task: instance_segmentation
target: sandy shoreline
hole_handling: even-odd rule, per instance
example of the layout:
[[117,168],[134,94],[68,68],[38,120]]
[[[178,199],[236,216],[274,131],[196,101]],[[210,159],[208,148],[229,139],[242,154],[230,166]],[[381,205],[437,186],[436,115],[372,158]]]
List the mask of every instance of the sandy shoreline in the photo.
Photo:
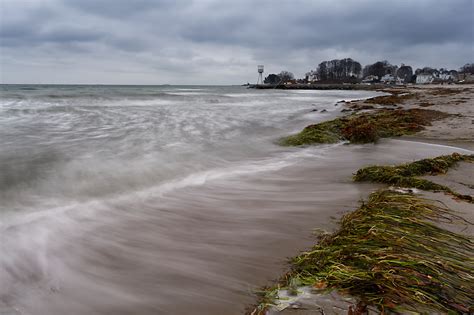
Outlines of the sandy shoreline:
[[[405,93],[414,93],[417,97],[408,99],[399,105],[405,109],[415,108],[436,110],[450,114],[452,115],[442,120],[436,121],[422,131],[410,136],[404,136],[404,138],[430,143],[443,144],[453,146],[457,146],[471,150],[474,150],[474,85],[427,85],[425,86],[412,86],[401,88],[388,89],[385,91],[399,91]],[[364,105],[364,101],[357,101],[350,104]]]
[[[412,141],[421,145],[430,144],[449,147],[457,147],[466,152],[473,152],[474,148],[474,85],[466,85],[462,86],[416,86],[383,90],[388,92],[416,94],[414,98],[409,98],[397,106],[398,108],[409,109],[418,108],[435,110],[450,114],[448,117],[435,121],[420,132],[409,136],[403,136],[398,139]],[[295,304],[279,312],[274,309],[269,313],[274,314],[296,314],[300,315],[311,314],[315,311],[339,314],[347,314],[349,305],[356,302],[349,297],[343,298],[337,295],[326,298],[319,296],[315,302],[313,297],[303,297],[305,293]],[[461,162],[456,168],[441,176],[429,176],[423,177],[439,184],[444,185],[463,194],[474,196],[474,181],[470,174],[474,174],[474,163]],[[474,223],[474,207],[472,203],[456,200],[442,193],[421,192],[422,197],[444,204],[466,220]],[[469,224],[465,225],[445,224],[443,228],[465,235],[474,236],[474,227]],[[347,109],[358,111],[367,107],[366,101],[362,100],[345,103]],[[393,106],[376,105],[375,108],[393,108]],[[390,165],[394,162],[387,159],[386,163],[379,163],[383,165]],[[367,161],[366,165],[371,163]]]
[[[66,314],[243,314],[246,307],[255,303],[255,289],[270,284],[287,270],[287,257],[292,257],[311,247],[315,241],[314,230],[335,231],[341,216],[356,209],[361,200],[385,185],[370,183],[354,183],[351,178],[356,170],[370,164],[396,164],[457,152],[457,148],[444,145],[420,143],[402,138],[382,139],[376,144],[348,145],[340,143],[303,148],[285,148],[272,145],[273,152],[270,161],[267,156],[251,165],[251,170],[231,176],[213,176],[207,181],[207,172],[198,184],[186,186],[168,192],[163,196],[153,193],[125,195],[123,199],[111,199],[104,203],[95,202],[74,205],[67,211],[46,216],[3,230],[0,250],[10,255],[0,256],[0,313],[61,315]],[[328,103],[326,114],[313,113],[314,106],[309,103],[297,115],[330,119],[340,112],[342,104]],[[306,124],[308,118],[295,121]]]

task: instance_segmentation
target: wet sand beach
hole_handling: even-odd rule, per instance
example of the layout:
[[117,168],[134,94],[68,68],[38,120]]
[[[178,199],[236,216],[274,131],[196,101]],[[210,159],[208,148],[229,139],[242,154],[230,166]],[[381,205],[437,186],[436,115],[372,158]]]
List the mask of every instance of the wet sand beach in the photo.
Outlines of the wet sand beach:
[[[450,114],[448,116],[434,121],[423,130],[413,135],[400,137],[398,141],[412,141],[420,146],[427,146],[431,144],[441,147],[451,147],[461,154],[472,154],[474,146],[474,110],[473,87],[469,85],[444,87],[443,86],[428,86],[388,89],[384,91],[398,95],[410,95],[407,99],[397,104],[378,105],[377,102],[371,102],[377,108],[386,108],[391,109],[396,106],[400,109],[421,109],[428,108]],[[421,177],[423,179],[448,188],[457,193],[470,197],[471,202],[467,200],[462,200],[444,192],[432,192],[414,189],[415,195],[423,198],[433,205],[438,205],[450,209],[459,219],[452,222],[446,221],[435,222],[435,225],[462,236],[473,237],[474,208],[472,202],[474,183],[472,179],[474,172],[474,166],[472,162],[460,162],[446,173],[443,172]],[[278,307],[270,307],[268,314],[297,314],[302,315],[315,313],[347,314],[361,311],[363,314],[366,310],[355,310],[360,307],[365,308],[364,303],[358,304],[361,300],[347,294],[347,290],[341,295],[334,290],[329,294],[315,290],[309,292],[307,287],[299,287],[297,296],[290,295],[277,301]],[[365,110],[368,102],[363,100],[359,101],[346,102],[346,107],[353,111]],[[363,166],[378,165],[401,165],[387,158],[386,162],[368,163]],[[423,309],[423,305],[419,303],[417,311],[424,312],[432,312],[433,310]],[[377,313],[381,310],[369,305],[369,313]],[[277,292],[281,297],[289,294],[286,289]],[[464,278],[464,285],[465,290],[470,290],[468,280]],[[397,286],[402,286],[405,282],[401,281]],[[428,154],[423,159],[432,157]],[[435,234],[428,237],[437,237]],[[442,283],[447,286],[452,284]]]
[[[2,226],[0,252],[8,254],[0,257],[0,314],[242,314],[255,300],[254,291],[278,278],[287,268],[286,260],[314,244],[313,229],[331,231],[338,227],[337,221],[344,213],[355,210],[360,200],[382,185],[352,183],[352,174],[362,166],[407,162],[454,152],[471,153],[467,144],[464,149],[446,145],[426,143],[402,139],[383,139],[376,144],[352,145],[338,144],[299,148],[276,148],[265,156],[255,156],[247,163],[228,164],[216,169],[198,171],[191,176],[183,176],[146,189],[136,189],[106,196],[76,200],[65,205],[57,201],[50,201],[47,211],[16,216]],[[295,120],[293,125],[304,125],[305,120]],[[298,115],[306,115],[304,109]]]
[[231,178],[212,180],[201,186],[183,188],[168,194],[161,201],[151,196],[140,200],[130,200],[125,203],[110,200],[106,209],[94,209],[94,204],[90,205],[88,213],[77,215],[68,214],[35,221],[21,227],[11,227],[3,238],[2,252],[16,245],[17,252],[9,255],[12,265],[7,264],[12,270],[2,282],[10,284],[7,295],[3,295],[3,303],[16,309],[22,314],[81,314],[157,314],[242,314],[246,305],[253,302],[252,291],[278,277],[285,268],[286,257],[292,256],[310,246],[314,241],[310,234],[313,229],[333,230],[337,220],[344,212],[356,208],[359,201],[377,186],[369,184],[355,184],[351,182],[351,173],[367,164],[392,162],[397,163],[459,151],[455,148],[396,140],[387,140],[375,145],[350,146],[340,145],[330,147],[316,156],[309,154],[296,166],[254,176],[236,176]]

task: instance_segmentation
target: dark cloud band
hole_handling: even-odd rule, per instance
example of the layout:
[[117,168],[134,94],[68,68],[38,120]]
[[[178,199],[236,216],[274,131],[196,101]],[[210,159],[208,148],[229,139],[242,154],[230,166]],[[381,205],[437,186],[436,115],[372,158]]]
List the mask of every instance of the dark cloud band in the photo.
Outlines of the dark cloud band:
[[[135,73],[149,73],[143,77],[143,83],[151,77],[150,72],[156,71],[152,83],[178,81],[184,75],[172,71],[183,71],[189,74],[183,83],[238,83],[252,79],[256,63],[264,63],[276,72],[287,68],[299,76],[325,59],[351,57],[365,64],[381,59],[387,59],[395,63],[406,62],[415,67],[423,66],[458,67],[470,60],[473,53],[473,0],[373,1],[279,0],[243,1],[139,0],[135,1],[121,0],[53,0],[38,2],[22,0],[3,0],[1,5],[0,38],[2,49],[1,65],[8,75],[1,77],[2,82],[31,77],[28,72],[43,71],[53,55],[58,61],[75,59],[81,71],[75,71],[72,64],[68,71],[80,81],[86,80],[83,66],[103,59],[103,69],[95,67],[93,71],[102,71],[101,80],[108,81],[107,70],[115,67]],[[220,68],[227,63],[233,69],[232,77]],[[136,80],[137,76],[122,76],[123,80],[130,80]],[[110,75],[110,84],[117,79],[115,75]]]

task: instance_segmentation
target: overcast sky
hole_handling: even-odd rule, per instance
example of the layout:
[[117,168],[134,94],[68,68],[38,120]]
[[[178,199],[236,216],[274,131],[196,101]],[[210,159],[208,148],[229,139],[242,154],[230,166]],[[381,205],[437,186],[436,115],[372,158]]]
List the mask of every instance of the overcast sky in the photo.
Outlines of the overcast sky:
[[288,70],[300,77],[324,60],[351,57],[363,65],[386,59],[395,64],[405,63],[417,67],[430,66],[457,69],[465,63],[474,61],[474,0],[397,0],[391,1],[373,0],[237,0],[231,1],[215,0],[0,0],[1,83],[196,84],[238,84],[257,81],[256,64],[264,64],[266,73]]

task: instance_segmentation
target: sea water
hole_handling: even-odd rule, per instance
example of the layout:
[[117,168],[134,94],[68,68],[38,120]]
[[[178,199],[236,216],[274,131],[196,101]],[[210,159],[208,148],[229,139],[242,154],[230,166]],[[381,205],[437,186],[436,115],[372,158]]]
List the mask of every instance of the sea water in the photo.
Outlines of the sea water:
[[296,254],[314,242],[311,233],[314,228],[329,228],[344,211],[349,211],[376,186],[351,183],[350,176],[358,167],[376,162],[403,161],[454,151],[450,148],[392,140],[367,145],[347,146],[342,143],[301,148],[282,147],[277,144],[278,138],[300,130],[308,124],[333,118],[341,112],[342,104],[337,101],[371,97],[378,93],[366,91],[320,91],[256,90],[238,86],[110,86],[2,85],[0,102],[0,314],[241,314],[254,300],[253,291],[285,272],[285,257]]

